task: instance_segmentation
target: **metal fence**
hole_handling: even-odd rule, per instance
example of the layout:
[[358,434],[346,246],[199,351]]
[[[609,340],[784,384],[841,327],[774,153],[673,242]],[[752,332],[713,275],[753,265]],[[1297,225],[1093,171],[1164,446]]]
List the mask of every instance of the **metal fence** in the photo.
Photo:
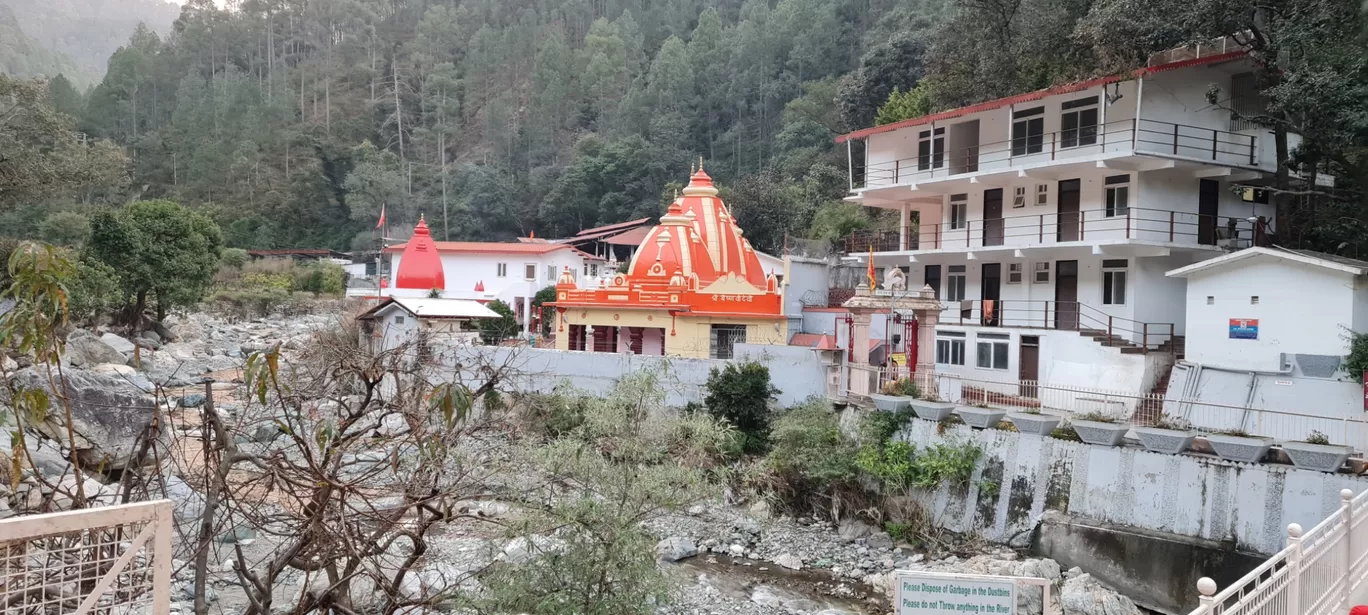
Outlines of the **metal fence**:
[[[1198,431],[1212,432],[1236,429],[1282,441],[1302,440],[1313,430],[1326,434],[1331,443],[1351,445],[1360,451],[1368,451],[1368,420],[1355,416],[1330,417],[1291,411],[1216,404],[1197,399],[1169,398],[1162,394],[1146,394],[1025,380],[990,380],[934,371],[934,366],[919,365],[913,377],[921,391],[935,391],[940,399],[953,403],[980,404],[1011,409],[1033,409],[1065,415],[1100,413],[1139,426],[1153,425],[1162,415],[1187,421]],[[906,366],[890,367],[848,364],[846,395],[862,399],[879,392],[885,383],[910,376]]]
[[1325,615],[1345,613],[1368,573],[1368,501],[1368,490],[1355,497],[1348,489],[1341,491],[1341,507],[1305,534],[1297,523],[1288,526],[1287,546],[1236,582],[1221,591],[1210,577],[1199,580],[1200,606],[1190,615]]
[[167,615],[170,611],[172,501],[149,502],[19,517],[0,521],[0,615],[82,615],[96,611],[102,615]]

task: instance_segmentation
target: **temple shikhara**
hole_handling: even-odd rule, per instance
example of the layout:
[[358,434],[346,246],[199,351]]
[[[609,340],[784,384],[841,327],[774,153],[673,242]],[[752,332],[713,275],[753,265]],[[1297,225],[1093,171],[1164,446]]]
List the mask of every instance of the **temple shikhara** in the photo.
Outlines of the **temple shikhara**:
[[783,311],[781,284],[773,274],[766,274],[756,253],[731,214],[709,177],[701,168],[692,174],[688,185],[641,242],[626,271],[603,280],[580,283],[569,269],[563,271],[556,284],[556,347],[561,350],[685,356],[703,358],[731,358],[736,343],[786,344],[787,324]]

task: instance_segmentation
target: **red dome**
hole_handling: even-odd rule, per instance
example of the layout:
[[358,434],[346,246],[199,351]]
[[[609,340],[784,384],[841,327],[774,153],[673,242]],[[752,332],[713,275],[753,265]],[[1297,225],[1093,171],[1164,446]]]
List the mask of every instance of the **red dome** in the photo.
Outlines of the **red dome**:
[[[663,227],[668,217],[679,216],[690,231],[689,236],[694,247],[690,254],[691,266],[679,265],[687,276],[690,269],[698,275],[700,284],[705,285],[731,273],[759,288],[766,288],[767,284],[761,263],[724,203],[716,196],[718,192],[709,175],[700,168],[691,176],[689,185],[683,190],[683,195],[671,203],[669,215],[660,219]],[[630,272],[640,275],[639,267],[649,267],[656,255],[650,249],[661,227],[657,227],[643,242]],[[666,265],[666,275],[670,274],[667,254],[660,257]]]
[[660,224],[652,228],[640,245],[629,268],[628,275],[636,279],[658,278],[660,282],[667,283],[672,275],[679,271],[686,280],[696,275],[702,285],[714,280],[718,277],[701,236],[691,227],[689,218],[682,215],[681,204],[677,201],[671,204],[666,215],[660,218]]
[[440,256],[424,220],[420,216],[420,221],[415,228],[413,235],[402,254],[394,285],[396,289],[430,290],[435,288],[445,290],[444,272]]

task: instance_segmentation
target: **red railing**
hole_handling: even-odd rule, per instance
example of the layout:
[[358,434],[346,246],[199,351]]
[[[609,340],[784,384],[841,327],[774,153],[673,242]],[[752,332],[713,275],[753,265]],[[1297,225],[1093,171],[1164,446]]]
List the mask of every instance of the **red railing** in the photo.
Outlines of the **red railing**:
[[862,231],[841,240],[846,253],[866,252],[871,246],[875,252],[904,250],[1049,245],[1072,242],[1125,239],[1203,245],[1240,249],[1253,246],[1266,246],[1275,243],[1274,231],[1267,219],[1204,215],[1194,213],[1131,207],[1109,211],[1096,209],[1073,212],[1020,215],[988,220],[967,220],[957,223],[916,224],[909,226],[907,241],[901,241],[898,231]]
[[[862,188],[899,185],[981,171],[1004,170],[1021,165],[1108,153],[1140,153],[1245,166],[1258,166],[1257,137],[1228,131],[1143,119],[1126,119],[1096,125],[1019,137],[901,158],[872,162],[866,165],[860,178],[852,177],[852,186]],[[909,140],[909,147],[916,148],[916,140]]]
[[1139,353],[1171,348],[1176,331],[1174,323],[1149,323],[1112,315],[1098,308],[1081,302],[1021,300],[1002,300],[980,300],[946,301],[939,324],[947,325],[1053,329],[1077,331],[1094,336],[1097,342],[1103,345],[1137,349]]

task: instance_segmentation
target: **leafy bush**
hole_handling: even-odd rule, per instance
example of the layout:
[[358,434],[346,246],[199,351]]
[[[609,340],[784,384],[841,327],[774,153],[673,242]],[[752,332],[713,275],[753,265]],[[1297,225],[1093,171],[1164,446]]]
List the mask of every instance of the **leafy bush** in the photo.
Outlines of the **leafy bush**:
[[68,212],[57,212],[50,215],[39,224],[38,233],[44,240],[56,246],[72,247],[81,246],[91,235],[91,224],[89,218],[79,213],[67,211]]
[[1342,368],[1355,383],[1363,384],[1363,374],[1368,368],[1368,334],[1356,332],[1351,330],[1345,329],[1351,350],[1342,363]]
[[1057,427],[1050,432],[1050,437],[1061,440],[1075,442],[1082,442],[1081,438],[1069,424],[1065,423]]
[[345,292],[345,270],[339,265],[327,262],[314,262],[296,266],[293,273],[292,286],[293,290],[308,292],[316,294],[341,295]]
[[876,412],[865,414],[860,424],[860,442],[864,445],[879,445],[888,441],[912,419],[916,416],[915,411],[907,408],[894,413]]
[[779,415],[774,421],[770,435],[770,450],[765,460],[766,466],[773,471],[798,483],[804,488],[821,491],[828,489],[838,483],[853,483],[857,478],[858,467],[855,462],[856,444],[841,433],[838,416],[832,409],[829,402],[814,398]]
[[1304,441],[1309,444],[1326,445],[1331,444],[1327,435],[1317,430],[1313,430],[1306,438]]
[[762,450],[770,427],[771,416],[770,403],[780,391],[771,384],[769,370],[765,365],[755,362],[747,362],[739,364],[729,364],[722,369],[712,368],[706,386],[708,393],[704,400],[705,405],[714,417],[728,422],[747,437],[746,450],[753,453]]
[[247,250],[239,248],[226,248],[220,251],[220,261],[223,266],[240,269],[246,265],[250,260],[250,256]]
[[76,274],[68,285],[68,302],[69,318],[75,322],[92,321],[121,305],[124,299],[119,279],[114,270],[103,262],[83,258],[75,260]]
[[884,395],[914,397],[920,397],[919,387],[909,378],[902,378],[885,383],[881,390]]

